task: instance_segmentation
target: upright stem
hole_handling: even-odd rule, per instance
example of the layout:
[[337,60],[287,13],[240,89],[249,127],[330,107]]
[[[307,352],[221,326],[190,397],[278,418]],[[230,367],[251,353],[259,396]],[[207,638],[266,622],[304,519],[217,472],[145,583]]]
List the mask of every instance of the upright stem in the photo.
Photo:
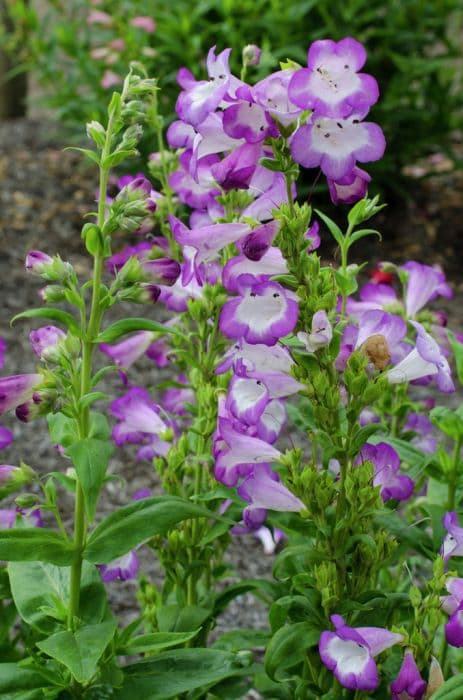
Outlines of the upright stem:
[[458,470],[460,455],[463,440],[460,436],[455,442],[452,463],[452,470],[450,474],[448,485],[448,496],[447,511],[454,511],[456,504],[456,490],[458,479]]

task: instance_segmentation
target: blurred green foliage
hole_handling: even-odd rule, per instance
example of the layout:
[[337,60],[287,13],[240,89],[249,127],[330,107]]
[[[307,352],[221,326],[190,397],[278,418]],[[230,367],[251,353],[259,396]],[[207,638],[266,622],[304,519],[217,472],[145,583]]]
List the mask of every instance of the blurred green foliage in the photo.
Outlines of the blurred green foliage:
[[[366,71],[377,77],[381,92],[380,102],[372,109],[371,118],[382,125],[389,143],[385,159],[368,170],[390,187],[400,186],[399,174],[403,166],[435,151],[451,154],[451,133],[463,125],[461,30],[463,26],[463,7],[460,0],[335,0],[329,3],[324,0],[148,0],[46,0],[33,6],[42,8],[41,13],[25,0],[7,0],[8,11],[16,27],[15,35],[4,33],[2,43],[17,55],[18,66],[35,70],[44,91],[46,104],[54,109],[65,123],[81,125],[83,121],[100,118],[110,89],[100,86],[106,69],[124,76],[130,60],[141,60],[162,87],[161,100],[164,113],[172,119],[178,89],[174,79],[179,67],[186,66],[198,77],[204,77],[204,59],[210,46],[232,47],[232,67],[239,75],[242,47],[251,42],[263,48],[261,65],[249,79],[257,79],[272,69],[278,69],[279,61],[290,58],[306,66],[307,48],[313,40],[321,38],[339,39],[350,34],[366,45],[368,52]],[[148,15],[156,21],[154,34],[133,27],[129,20],[138,15]],[[92,50],[108,47],[116,39],[124,40],[124,49],[109,51],[107,56],[98,60],[92,57]],[[106,12],[113,18],[110,26],[87,23],[91,10]]]

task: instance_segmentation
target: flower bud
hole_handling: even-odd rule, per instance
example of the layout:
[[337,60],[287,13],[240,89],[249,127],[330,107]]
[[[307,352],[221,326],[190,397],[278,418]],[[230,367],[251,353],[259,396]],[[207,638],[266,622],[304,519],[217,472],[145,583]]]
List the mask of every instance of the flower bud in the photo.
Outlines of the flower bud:
[[39,358],[46,361],[57,362],[60,354],[58,346],[63,339],[67,336],[61,329],[54,326],[44,326],[31,332],[29,337],[32,349]]
[[23,374],[0,378],[0,415],[4,413],[10,409],[15,408],[23,403],[32,399],[34,387],[40,384],[42,380],[42,375],[38,374]]
[[94,120],[86,124],[86,131],[88,138],[94,139],[93,140],[100,149],[104,146],[105,142],[106,135],[106,131],[102,124]]
[[159,298],[161,291],[160,287],[154,284],[142,283],[143,284],[135,285],[126,289],[120,290],[117,295],[119,300],[142,304],[155,303]]
[[181,272],[181,268],[179,264],[176,260],[169,258],[159,258],[154,260],[149,260],[143,261],[142,266],[143,270],[147,273],[152,281],[156,283],[171,286],[176,282]]
[[243,63],[246,66],[258,66],[260,62],[261,54],[261,50],[256,44],[250,44],[245,46],[242,53]]
[[27,271],[40,276],[47,281],[54,282],[66,282],[73,275],[73,268],[71,264],[62,260],[58,255],[51,257],[41,251],[33,250],[27,254],[26,258],[25,267]]
[[35,475],[34,471],[22,462],[20,466],[6,465],[0,465],[0,498],[4,498],[13,492],[21,488],[23,485],[32,481]]
[[61,302],[66,300],[65,292],[62,286],[58,285],[47,285],[47,286],[39,290],[38,294],[42,301],[46,303],[54,303]]
[[36,250],[32,250],[27,254],[25,264],[25,270],[33,274],[41,275],[53,261],[50,256],[40,251]]

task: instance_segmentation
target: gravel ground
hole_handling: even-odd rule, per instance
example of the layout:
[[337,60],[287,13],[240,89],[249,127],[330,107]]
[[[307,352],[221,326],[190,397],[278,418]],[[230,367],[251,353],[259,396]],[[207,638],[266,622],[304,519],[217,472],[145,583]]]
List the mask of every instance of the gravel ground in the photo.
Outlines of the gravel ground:
[[[26,120],[0,124],[0,273],[2,300],[0,308],[0,334],[6,337],[8,344],[6,374],[34,371],[34,360],[28,342],[29,323],[19,322],[12,331],[8,322],[16,313],[36,305],[38,285],[22,270],[25,253],[32,248],[42,249],[50,253],[59,252],[64,259],[70,259],[81,274],[88,272],[88,261],[83,252],[80,236],[83,214],[93,207],[96,175],[75,152],[61,150],[59,132],[52,123]],[[430,178],[423,184],[416,198],[379,216],[375,224],[383,233],[383,244],[364,242],[359,252],[372,262],[386,259],[402,262],[408,257],[442,264],[454,284],[457,301],[447,306],[452,327],[461,331],[463,327],[463,294],[461,244],[463,229],[463,174],[453,172]],[[50,444],[38,421],[25,426],[7,417],[1,422],[13,428],[17,441],[2,453],[2,461],[13,464],[22,459],[39,470],[63,469],[62,460]],[[111,467],[113,473],[122,476],[124,481],[111,481],[105,488],[101,504],[102,514],[128,502],[135,491],[143,487],[158,488],[150,464],[133,461],[129,452],[118,451]],[[252,537],[235,539],[229,551],[228,559],[231,569],[243,577],[271,577],[272,558],[263,554],[260,544]],[[247,594],[230,606],[219,622],[219,629],[234,627],[266,627],[265,606]],[[124,613],[127,621],[136,614],[135,585],[128,582],[111,584],[109,588],[113,606]],[[149,371],[153,386],[158,380],[157,371],[150,362],[138,367],[133,381],[145,382]],[[159,582],[159,570],[148,552],[143,561],[143,570]],[[331,254],[330,247],[326,246],[325,254]]]

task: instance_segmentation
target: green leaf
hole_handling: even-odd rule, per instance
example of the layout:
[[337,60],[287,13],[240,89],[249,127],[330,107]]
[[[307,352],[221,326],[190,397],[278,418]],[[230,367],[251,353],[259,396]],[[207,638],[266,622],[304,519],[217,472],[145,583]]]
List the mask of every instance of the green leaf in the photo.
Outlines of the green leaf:
[[144,700],[167,700],[176,696],[204,686],[208,687],[227,678],[251,673],[252,669],[244,667],[239,655],[215,649],[205,648],[196,648],[162,652],[153,659],[147,660],[124,668],[125,681],[121,689],[114,692],[114,700],[131,700],[138,695]]
[[270,633],[264,630],[248,629],[240,629],[227,632],[221,635],[213,644],[213,648],[237,652],[243,649],[252,649],[265,648],[270,638]]
[[432,694],[432,700],[462,700],[463,696],[463,674],[458,674],[447,680],[437,691]]
[[172,496],[158,496],[137,501],[115,511],[98,524],[90,536],[84,552],[84,558],[94,563],[106,564],[131,550],[135,546],[155,535],[164,534],[178,523],[184,520],[197,517],[216,518],[220,517],[205,508],[178,497]]
[[73,562],[75,551],[72,543],[65,541],[61,535],[49,528],[28,528],[0,530],[0,560],[11,561],[45,561],[61,566],[69,566]]
[[341,230],[338,225],[322,212],[319,210],[314,210],[317,214],[324,222],[328,228],[333,237],[340,247],[344,244],[344,236]]
[[340,291],[347,296],[348,296],[356,292],[358,288],[358,283],[356,277],[355,271],[347,271],[345,275],[339,268],[338,270],[334,270],[334,276]]
[[[50,688],[50,684],[39,674],[24,668],[15,663],[0,663],[0,698],[7,700],[19,700],[27,697],[29,700],[36,699],[45,697],[40,689]],[[38,691],[34,694],[32,691]]]
[[100,157],[98,153],[92,150],[78,147],[70,147],[72,146],[62,149],[65,150],[70,150],[77,151],[82,153],[91,160],[99,165],[100,163]]
[[85,510],[90,522],[94,521],[99,494],[104,480],[109,460],[114,450],[113,444],[109,442],[93,438],[87,438],[74,443],[67,448],[67,453],[73,463],[82,486],[84,497]]
[[75,632],[66,631],[57,633],[43,641],[37,643],[38,648],[68,668],[72,675],[78,683],[88,683],[96,672],[98,662],[110,641],[113,637],[116,629],[116,622],[110,621],[82,627]]
[[75,420],[60,413],[48,414],[47,419],[51,442],[55,444],[58,444],[65,448],[74,443],[78,438],[78,428]]
[[162,633],[182,632],[180,633],[197,631],[212,615],[212,609],[195,605],[190,605],[182,606],[175,604],[170,604],[157,607],[156,616],[159,629]]
[[169,333],[183,336],[178,330],[172,327],[167,327],[161,323],[141,318],[131,318],[118,321],[113,324],[99,334],[94,342],[97,343],[110,343],[129,333],[142,330],[165,334]]
[[463,418],[458,412],[443,406],[438,406],[430,411],[430,418],[434,425],[438,427],[440,431],[454,440],[458,440],[463,434]]
[[261,158],[259,162],[259,165],[273,172],[281,172],[281,164],[276,160],[272,158]]
[[[8,571],[13,600],[20,616],[27,624],[35,627],[45,634],[50,634],[56,630],[56,620],[49,616],[48,611],[54,607],[66,608],[69,602],[70,580],[70,568],[56,566],[52,564],[41,562],[9,562]],[[106,592],[98,572],[94,566],[84,561],[82,572],[81,587],[81,599],[79,615],[84,622],[98,622],[102,620],[106,607]]]
[[359,240],[367,236],[376,235],[381,241],[382,239],[381,233],[374,229],[362,229],[356,231],[349,236],[349,246]]
[[52,320],[62,324],[68,328],[68,330],[79,336],[80,334],[80,328],[75,318],[70,314],[62,310],[51,307],[42,307],[44,308],[30,309],[22,312],[13,317],[10,323],[11,326],[18,320],[28,318],[44,318],[48,320]]
[[308,649],[318,644],[320,636],[320,630],[312,625],[308,622],[300,622],[290,625],[285,625],[278,630],[271,640],[266,650],[264,662],[265,669],[270,678],[277,680],[282,680],[287,670],[302,662]]
[[113,153],[108,156],[103,160],[102,165],[103,168],[106,169],[114,168],[128,158],[135,156],[139,153],[136,149],[127,149],[125,150],[120,150]]
[[158,632],[150,634],[140,635],[132,638],[123,648],[118,651],[119,654],[130,655],[141,653],[148,653],[153,654],[189,641],[197,635],[200,629],[197,629],[191,632]]

